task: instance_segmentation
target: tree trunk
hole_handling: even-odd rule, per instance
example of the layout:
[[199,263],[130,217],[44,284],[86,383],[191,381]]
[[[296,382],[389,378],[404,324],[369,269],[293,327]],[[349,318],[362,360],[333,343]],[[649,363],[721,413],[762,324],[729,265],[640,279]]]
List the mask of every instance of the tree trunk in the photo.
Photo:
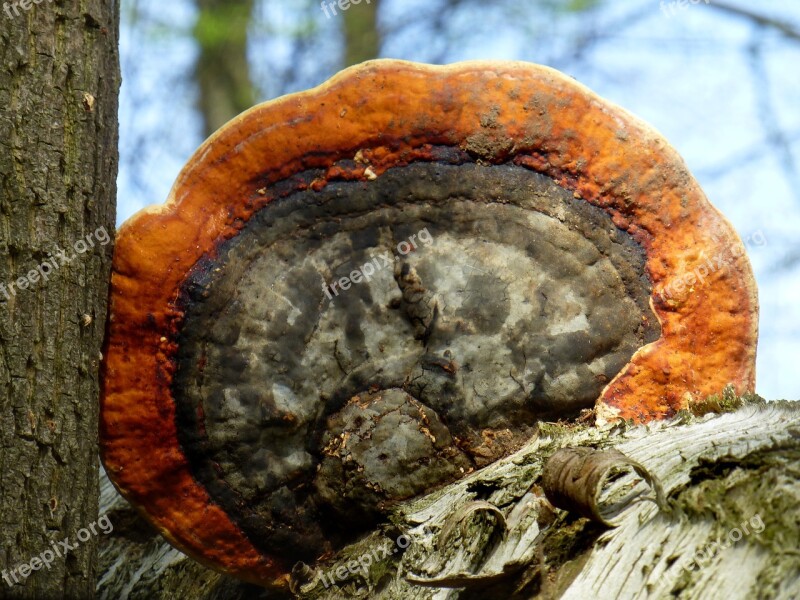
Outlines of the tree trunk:
[[[306,569],[299,564],[295,586],[299,598],[453,599],[614,598],[800,598],[800,538],[797,509],[800,497],[800,403],[746,404],[734,412],[709,418],[682,414],[674,420],[632,428],[619,426],[604,430],[578,425],[541,424],[539,435],[517,453],[447,487],[397,509],[391,523],[338,553],[333,559]],[[164,589],[179,590],[182,597],[226,599],[256,597],[256,588],[211,572],[172,549],[153,532],[145,533],[137,517],[107,484],[102,503],[119,515],[114,522],[124,523],[119,538],[103,540],[102,564],[125,564],[122,571],[108,572],[101,585],[103,598],[165,598]],[[661,482],[667,502],[662,508],[647,502],[630,502],[633,495],[650,490],[635,472],[610,478],[601,495],[620,510],[616,529],[571,512],[553,509],[542,491],[542,471],[549,457],[560,447],[615,448],[642,465]],[[721,401],[728,406],[739,403],[728,398]],[[264,591],[262,598],[279,597]]]
[[253,5],[253,0],[198,0],[199,15],[194,34],[200,50],[195,72],[198,89],[198,105],[204,126],[204,132],[207,137],[232,118],[253,106],[255,102],[255,93],[251,82],[247,54],[248,31]]
[[94,595],[98,508],[97,420],[98,414],[98,369],[104,328],[115,210],[118,141],[117,112],[119,83],[118,36],[118,2],[85,0],[53,3],[4,3],[0,53],[0,303],[0,543],[0,598],[90,598]]
[[373,0],[369,3],[362,3],[356,6],[351,5],[349,9],[342,12],[343,17],[345,46],[344,67],[349,66],[379,57],[381,41],[377,20],[380,2],[379,0]]

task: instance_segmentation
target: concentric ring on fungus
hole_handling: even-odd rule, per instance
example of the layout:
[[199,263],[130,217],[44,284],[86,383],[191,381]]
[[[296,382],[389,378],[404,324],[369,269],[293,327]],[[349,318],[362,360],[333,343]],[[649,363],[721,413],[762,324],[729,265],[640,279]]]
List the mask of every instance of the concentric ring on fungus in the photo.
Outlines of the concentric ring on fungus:
[[381,522],[394,504],[429,492],[518,449],[530,436],[538,421],[571,418],[593,406],[603,418],[659,419],[731,382],[739,392],[752,390],[756,310],[754,283],[743,252],[691,291],[669,287],[711,254],[742,246],[725,220],[710,206],[674,151],[649,128],[553,70],[522,63],[469,63],[436,68],[397,61],[374,61],[346,71],[320,88],[258,106],[231,122],[204,144],[182,173],[167,204],[139,214],[121,228],[116,247],[104,367],[101,439],[104,463],[115,484],[173,544],[209,566],[266,586],[285,587],[292,564],[334,551]]

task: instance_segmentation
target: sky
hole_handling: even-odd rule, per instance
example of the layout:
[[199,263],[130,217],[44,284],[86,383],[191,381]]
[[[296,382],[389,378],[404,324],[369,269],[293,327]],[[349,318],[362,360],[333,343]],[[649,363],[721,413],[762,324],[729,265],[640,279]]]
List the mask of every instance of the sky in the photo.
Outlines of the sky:
[[[599,10],[579,17],[534,13],[526,1],[518,14],[478,3],[450,15],[445,22],[448,40],[431,35],[431,22],[437,18],[433,0],[385,0],[380,25],[388,32],[381,56],[426,62],[453,62],[472,59],[528,60],[557,68],[654,126],[679,152],[713,204],[731,221],[747,248],[759,288],[760,310],[757,392],[769,399],[800,399],[800,379],[794,374],[794,359],[800,355],[800,244],[800,177],[796,168],[800,153],[800,44],[704,5],[706,0],[682,7],[674,1],[622,0],[606,1]],[[195,16],[191,1],[138,0],[135,5],[145,18],[132,19],[133,0],[123,2],[121,45],[123,76],[120,107],[121,168],[119,177],[118,224],[146,205],[163,202],[180,169],[202,141],[200,120],[194,109],[194,93],[188,80],[197,52],[190,35]],[[300,74],[290,91],[318,84],[333,73],[341,46],[337,33],[340,23],[319,13],[313,55],[303,64],[292,65],[293,56],[286,32],[298,25],[299,13],[294,2],[266,0],[259,6],[250,49],[253,77],[265,100],[270,97],[270,82],[277,64]],[[770,0],[755,3],[729,3],[787,20],[800,30],[800,1]],[[585,43],[585,51],[576,56],[575,43]],[[140,170],[130,168],[134,156],[140,161]]]

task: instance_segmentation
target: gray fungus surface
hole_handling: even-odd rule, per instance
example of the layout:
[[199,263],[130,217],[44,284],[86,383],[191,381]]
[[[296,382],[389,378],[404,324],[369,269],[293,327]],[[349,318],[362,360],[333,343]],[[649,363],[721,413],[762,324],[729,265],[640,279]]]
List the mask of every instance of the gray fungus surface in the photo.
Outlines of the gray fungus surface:
[[344,543],[380,520],[393,503],[423,494],[514,451],[529,438],[539,420],[571,417],[591,405],[639,347],[658,338],[661,330],[648,305],[650,292],[642,249],[604,213],[542,175],[511,165],[417,163],[389,170],[372,182],[333,182],[320,191],[301,191],[265,206],[232,239],[220,244],[218,256],[197,266],[185,284],[181,309],[185,311],[173,388],[181,441],[197,478],[259,548],[292,560],[309,560]]

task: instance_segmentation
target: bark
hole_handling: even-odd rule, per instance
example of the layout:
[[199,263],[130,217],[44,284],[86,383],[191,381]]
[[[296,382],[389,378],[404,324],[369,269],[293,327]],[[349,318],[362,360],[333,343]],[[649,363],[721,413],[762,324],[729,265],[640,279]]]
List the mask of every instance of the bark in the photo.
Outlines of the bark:
[[349,9],[343,12],[343,18],[345,49],[344,66],[350,66],[364,61],[373,59],[379,56],[381,41],[377,20],[380,2],[375,0],[369,3],[362,3],[356,6],[351,5]]
[[[28,11],[16,2],[4,5],[0,38],[0,286],[0,441],[0,571],[0,598],[90,598],[95,590],[96,535],[89,530],[89,538],[64,555],[59,540],[74,545],[83,530],[98,521],[97,421],[98,411],[98,369],[104,327],[115,209],[117,165],[117,102],[120,79],[117,47],[119,7],[116,1],[86,0],[29,4]],[[62,552],[45,568],[40,561],[55,546]],[[18,568],[24,563],[40,568],[25,578]],[[61,249],[69,263],[57,255]]]
[[[800,500],[800,402],[746,403],[731,413],[711,416],[678,415],[674,420],[637,427],[619,425],[604,430],[582,425],[542,424],[536,437],[515,454],[442,489],[398,508],[390,522],[322,564],[295,568],[294,586],[299,598],[459,599],[504,598],[796,598],[800,593],[799,537],[796,508]],[[102,598],[142,598],[175,597],[164,589],[179,590],[182,597],[208,598],[255,598],[257,589],[209,571],[170,548],[151,531],[144,530],[133,512],[107,483],[102,502],[116,517],[118,537],[103,540],[101,563],[122,565],[120,570],[108,570],[101,584]],[[651,494],[650,488],[635,470],[624,471],[601,487],[605,508],[616,508],[616,528],[550,506],[541,487],[543,467],[557,449],[571,447],[614,448],[648,470],[662,485],[666,504],[631,501]],[[728,397],[710,401],[731,409],[742,402]],[[263,592],[261,598],[278,598],[274,593]]]
[[203,120],[205,136],[208,136],[228,121],[254,104],[255,94],[251,83],[247,54],[248,31],[253,7],[253,0],[197,0],[199,14],[194,33],[200,51],[195,71],[195,76],[198,88],[198,107]]

